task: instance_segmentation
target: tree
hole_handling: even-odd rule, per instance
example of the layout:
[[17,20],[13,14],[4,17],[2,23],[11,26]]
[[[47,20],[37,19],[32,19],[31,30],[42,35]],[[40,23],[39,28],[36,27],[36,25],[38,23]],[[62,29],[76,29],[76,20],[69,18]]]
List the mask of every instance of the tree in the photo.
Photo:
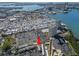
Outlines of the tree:
[[66,36],[65,39],[66,37],[66,41],[67,39],[72,46],[77,54],[78,56],[79,54],[79,45],[76,40],[73,34],[71,33],[73,32],[69,32]]
[[10,49],[12,45],[12,38],[10,37],[5,37],[5,41],[3,42],[2,49],[4,51],[6,51]]

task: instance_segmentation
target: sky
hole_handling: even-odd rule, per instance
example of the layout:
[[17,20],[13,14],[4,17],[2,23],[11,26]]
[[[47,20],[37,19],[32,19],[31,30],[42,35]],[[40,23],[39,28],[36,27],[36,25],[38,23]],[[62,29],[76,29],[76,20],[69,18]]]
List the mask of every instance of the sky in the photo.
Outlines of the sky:
[[79,2],[79,0],[0,0],[0,2]]

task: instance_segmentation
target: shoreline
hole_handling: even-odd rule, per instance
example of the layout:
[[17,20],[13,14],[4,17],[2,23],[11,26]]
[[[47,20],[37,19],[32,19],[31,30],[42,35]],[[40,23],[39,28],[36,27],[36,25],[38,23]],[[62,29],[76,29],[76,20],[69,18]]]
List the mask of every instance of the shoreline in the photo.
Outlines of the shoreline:
[[78,56],[79,54],[79,48],[78,50],[79,46],[79,42],[78,44],[79,40],[78,38],[77,40],[76,36],[75,38],[71,30],[69,28],[69,33],[71,34],[67,37],[66,38],[66,39],[70,44],[74,50],[77,54],[76,56]]

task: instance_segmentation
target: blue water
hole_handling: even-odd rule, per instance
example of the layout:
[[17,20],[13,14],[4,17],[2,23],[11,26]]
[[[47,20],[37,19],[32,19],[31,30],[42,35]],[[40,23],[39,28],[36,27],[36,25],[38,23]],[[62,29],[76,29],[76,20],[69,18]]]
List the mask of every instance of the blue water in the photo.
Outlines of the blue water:
[[78,39],[79,37],[79,10],[72,10],[71,12],[64,14],[65,13],[58,14],[54,14],[56,15],[50,14],[49,16],[58,20],[60,20],[66,24],[72,31],[74,33],[74,37],[75,35]]
[[20,6],[22,5],[18,6],[12,5],[7,6],[9,5],[3,6],[5,5],[0,5],[0,7],[8,8],[12,8],[16,7],[19,8],[17,7],[22,7],[22,9],[14,9],[14,10],[27,11],[33,11],[37,9],[44,8],[42,6],[36,5],[24,5]]
[[[64,14],[65,13],[58,14],[54,14],[56,15],[50,14],[49,16],[58,20],[60,20],[66,24],[72,31],[77,38],[79,38],[79,10],[72,10],[71,12]],[[37,5],[31,5],[17,6],[13,5],[5,6],[1,6],[0,4],[0,7],[22,7],[24,8],[19,10],[31,11],[42,8],[44,7]],[[18,10],[18,9],[17,8],[17,10]]]

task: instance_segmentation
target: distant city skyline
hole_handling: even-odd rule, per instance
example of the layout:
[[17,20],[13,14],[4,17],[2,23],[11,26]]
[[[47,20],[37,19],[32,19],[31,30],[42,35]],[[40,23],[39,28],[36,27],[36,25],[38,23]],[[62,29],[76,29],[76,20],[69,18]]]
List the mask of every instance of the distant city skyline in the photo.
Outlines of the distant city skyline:
[[79,0],[0,0],[0,2],[79,2]]

